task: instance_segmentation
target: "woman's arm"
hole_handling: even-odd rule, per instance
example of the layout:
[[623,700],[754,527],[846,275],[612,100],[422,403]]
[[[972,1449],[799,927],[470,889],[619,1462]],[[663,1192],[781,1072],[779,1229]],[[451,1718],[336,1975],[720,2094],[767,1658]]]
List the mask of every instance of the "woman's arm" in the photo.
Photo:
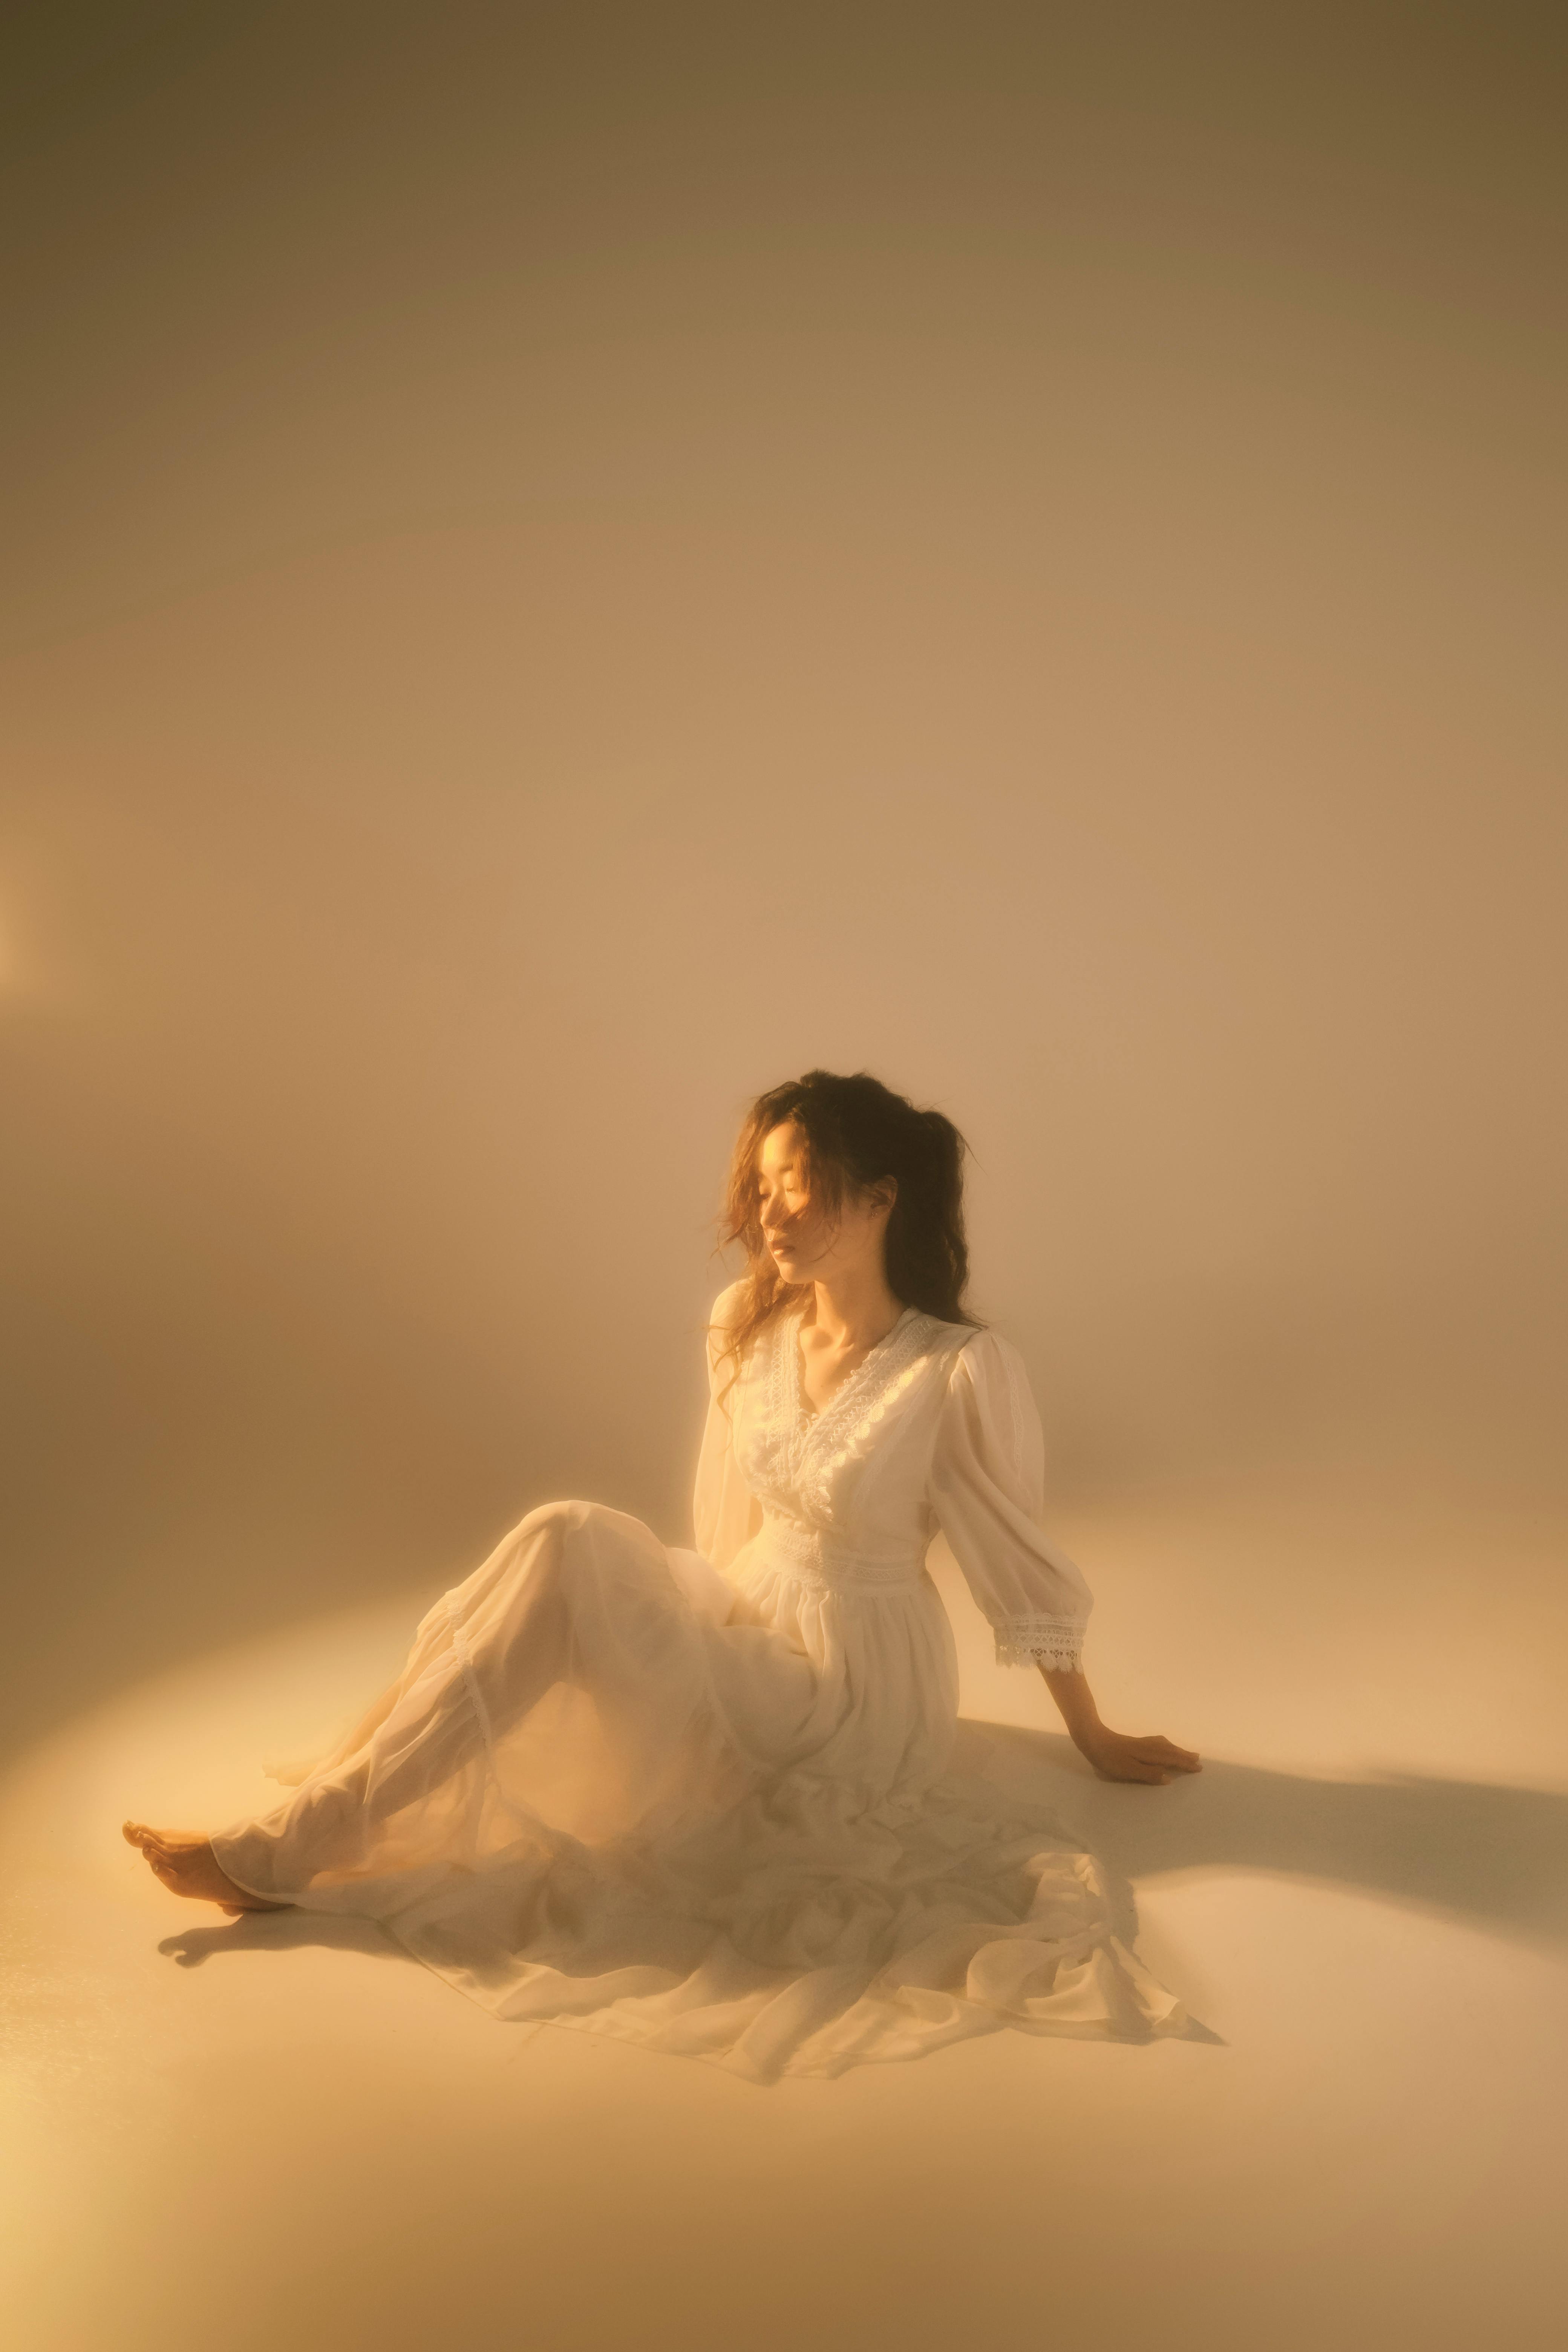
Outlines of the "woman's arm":
[[1080,1570],[1044,1533],[1044,1438],[1026,1372],[1017,1351],[993,1330],[981,1330],[960,1349],[952,1366],[931,1457],[930,1498],[938,1522],[978,1604],[995,1630],[998,1660],[1005,1664],[1037,1663],[1075,1743],[1101,1778],[1157,1783],[1201,1768],[1199,1757],[1160,1736],[1129,1737],[1105,1727],[1081,1670],[1081,1643],[1092,1600]]
[[1175,1771],[1195,1771],[1203,1769],[1198,1753],[1180,1748],[1161,1735],[1133,1736],[1116,1733],[1104,1726],[1083,1673],[1053,1669],[1041,1664],[1040,1671],[1074,1743],[1100,1777],[1113,1780],[1166,1783]]

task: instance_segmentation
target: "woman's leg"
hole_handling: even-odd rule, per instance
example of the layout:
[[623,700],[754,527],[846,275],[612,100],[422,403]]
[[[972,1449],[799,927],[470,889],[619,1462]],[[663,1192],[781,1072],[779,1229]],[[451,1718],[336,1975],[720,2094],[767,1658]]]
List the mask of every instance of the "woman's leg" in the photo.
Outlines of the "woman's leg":
[[239,1909],[284,1907],[319,1879],[342,1890],[349,1881],[471,1858],[468,1847],[493,1743],[526,1716],[554,1685],[584,1673],[576,1623],[579,1613],[603,1625],[609,1582],[619,1582],[630,1556],[640,1599],[657,1592],[659,1612],[690,1613],[650,1530],[601,1506],[563,1501],[530,1512],[465,1582],[446,1595],[423,1621],[403,1675],[284,1805],[253,1822],[235,1825],[214,1840],[128,1822],[123,1832],[171,1891]]

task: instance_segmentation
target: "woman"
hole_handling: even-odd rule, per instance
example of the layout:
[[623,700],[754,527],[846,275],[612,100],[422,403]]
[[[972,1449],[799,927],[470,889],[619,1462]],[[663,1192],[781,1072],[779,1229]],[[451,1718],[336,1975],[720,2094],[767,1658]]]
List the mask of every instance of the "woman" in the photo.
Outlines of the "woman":
[[869,1076],[813,1071],[757,1100],[734,1151],[723,1238],[744,1244],[749,1270],[717,1299],[709,1333],[710,1402],[695,1483],[696,1549],[666,1547],[637,1518],[579,1500],[536,1508],[423,1620],[401,1677],[279,1809],[208,1839],[124,1826],[165,1885],[237,1911],[289,1905],[374,1917],[429,1967],[503,2018],[549,2020],[712,2061],[758,2081],[902,2057],[1009,2023],[1037,2032],[1129,2035],[1183,2031],[1185,2014],[1111,1934],[1095,1864],[1037,1805],[951,1768],[958,1707],[954,1639],[923,1555],[940,1527],[1009,1663],[1037,1664],[1076,1744],[1103,1777],[1160,1782],[1200,1761],[1163,1738],[1129,1738],[1101,1724],[1079,1662],[1089,1595],[1079,1570],[1043,1533],[1043,1440],[1021,1358],[965,1311],[961,1135]]

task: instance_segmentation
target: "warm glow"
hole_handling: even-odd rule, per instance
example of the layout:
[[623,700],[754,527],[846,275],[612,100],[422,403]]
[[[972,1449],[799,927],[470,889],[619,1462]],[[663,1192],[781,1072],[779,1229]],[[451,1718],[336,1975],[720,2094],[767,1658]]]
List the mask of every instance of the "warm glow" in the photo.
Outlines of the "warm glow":
[[[1562,2313],[1562,1856],[1565,1003],[1561,657],[1561,25],[1549,9],[822,8],[19,5],[3,26],[5,548],[0,588],[0,1177],[7,2003],[16,2011],[0,2158],[17,2201],[0,2295],[21,2352],[415,2352],[480,2342],[548,2352],[924,2352],[1061,2340],[1108,2352],[1535,2351]],[[564,2032],[510,2033],[366,1937],[184,1920],[117,1835],[126,1813],[208,1825],[400,1661],[413,1613],[536,1503],[591,1496],[686,1544],[720,1186],[747,1102],[811,1065],[878,1072],[969,1136],[973,1307],[1022,1351],[1046,1427],[1054,1526],[1089,1575],[1101,1700],[1203,1750],[1203,1783],[1152,1793],[1075,1778],[1041,1686],[988,1664],[953,1586],[967,1707],[1082,1805],[1158,1970],[1220,2040],[1142,2048],[1009,2036],[776,2094]]]

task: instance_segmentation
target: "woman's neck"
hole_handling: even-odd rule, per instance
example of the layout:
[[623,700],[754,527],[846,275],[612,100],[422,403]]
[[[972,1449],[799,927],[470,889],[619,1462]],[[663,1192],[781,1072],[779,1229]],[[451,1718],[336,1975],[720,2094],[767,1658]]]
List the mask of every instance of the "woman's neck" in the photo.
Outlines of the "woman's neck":
[[889,1288],[880,1268],[855,1269],[813,1284],[814,1298],[807,1303],[806,1317],[827,1346],[840,1350],[869,1349],[889,1332],[905,1309]]

